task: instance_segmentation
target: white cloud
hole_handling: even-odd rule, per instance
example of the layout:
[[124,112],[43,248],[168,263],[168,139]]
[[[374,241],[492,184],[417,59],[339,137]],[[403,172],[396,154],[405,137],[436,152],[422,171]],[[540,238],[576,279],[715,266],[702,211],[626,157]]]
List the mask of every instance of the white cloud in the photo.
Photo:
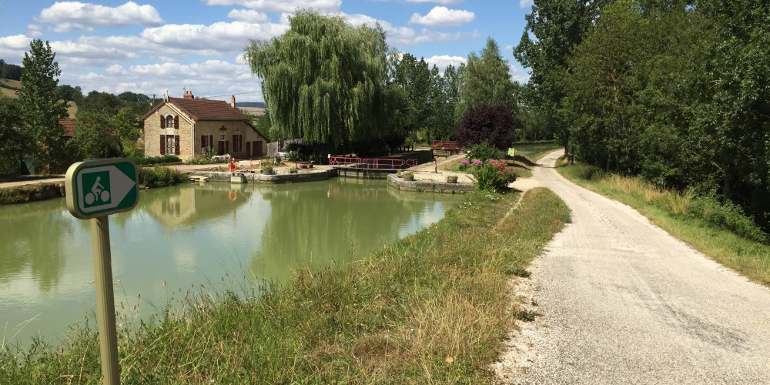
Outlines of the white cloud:
[[42,36],[42,31],[40,25],[30,24],[27,27],[29,35],[33,37],[38,37]]
[[520,9],[521,8],[526,8],[531,6],[534,4],[534,0],[519,0]]
[[166,88],[172,96],[182,97],[183,88],[193,91],[196,97],[201,97],[228,94],[214,99],[229,100],[230,94],[248,92],[238,98],[244,101],[262,100],[260,80],[251,75],[248,65],[236,59],[232,61],[214,60],[192,63],[163,62],[125,67],[118,65],[109,66],[104,72],[90,71],[78,74],[73,71],[64,71],[61,78],[61,84],[80,85],[86,93],[92,90],[114,93],[119,93],[127,91],[142,93],[149,95],[156,94],[158,99]]
[[158,25],[162,23],[162,19],[155,8],[150,5],[139,5],[130,1],[117,7],[111,7],[89,3],[73,2],[56,2],[51,7],[43,9],[38,18],[42,22],[56,24],[54,31],[63,32],[79,29],[92,31],[94,26],[152,25]]
[[514,48],[514,46],[512,45],[506,45],[504,48],[504,50],[513,50]]
[[270,20],[269,16],[265,13],[254,10],[233,9],[228,13],[228,17],[234,19],[245,22],[252,23],[256,23],[269,22]]
[[250,39],[264,39],[278,36],[282,34],[288,29],[287,25],[271,23],[248,23],[239,21],[229,22],[219,22],[208,26],[189,24],[172,24],[154,28],[147,28],[141,33],[141,37],[150,42],[166,47],[194,51],[227,53],[240,50],[247,45]]
[[440,6],[436,6],[427,14],[424,17],[417,13],[413,14],[409,22],[411,24],[420,24],[435,27],[458,26],[472,21],[476,18],[474,12],[463,10],[455,10]]
[[529,73],[522,69],[513,65],[509,65],[509,73],[512,81],[518,82],[521,84],[527,83],[529,81],[530,75]]
[[407,0],[408,2],[419,3],[435,3],[448,5],[455,4],[463,1],[461,0]]
[[400,47],[414,45],[427,42],[440,41],[451,41],[478,37],[478,31],[468,32],[457,32],[449,33],[441,32],[425,29],[419,31],[406,27],[396,27],[386,21],[376,19],[367,15],[338,13],[338,15],[343,16],[352,26],[356,27],[364,24],[373,27],[378,23],[387,34],[387,39],[390,44]]
[[466,62],[468,60],[466,58],[458,56],[440,55],[435,55],[424,60],[432,67],[434,65],[438,66],[439,71],[443,73],[447,66],[451,65],[457,69],[461,64]]
[[106,70],[106,72],[115,75],[123,75],[127,74],[127,72],[124,68],[124,67],[118,64],[116,64],[109,66]]
[[308,8],[326,12],[337,12],[342,4],[342,0],[284,0],[280,1],[272,0],[205,0],[206,4],[210,5],[229,6],[238,5],[249,8],[267,12],[279,13],[288,12],[294,12],[300,8]]
[[6,62],[20,64],[22,60],[25,51],[29,50],[29,45],[32,37],[19,34],[21,35],[15,35],[4,37],[0,37],[0,58],[3,58]]

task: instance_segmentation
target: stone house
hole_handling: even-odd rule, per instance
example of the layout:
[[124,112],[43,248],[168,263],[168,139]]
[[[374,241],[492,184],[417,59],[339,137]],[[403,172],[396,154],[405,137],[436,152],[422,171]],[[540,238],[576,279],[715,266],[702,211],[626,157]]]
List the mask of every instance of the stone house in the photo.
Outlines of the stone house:
[[235,107],[235,97],[233,96],[230,104],[223,101],[198,99],[188,90],[182,98],[167,97],[141,118],[144,122],[145,156],[157,156],[167,154],[176,155],[185,160],[204,154],[210,149],[217,155],[229,154],[238,159],[249,159],[263,157],[267,150],[267,140],[252,126],[247,117]]

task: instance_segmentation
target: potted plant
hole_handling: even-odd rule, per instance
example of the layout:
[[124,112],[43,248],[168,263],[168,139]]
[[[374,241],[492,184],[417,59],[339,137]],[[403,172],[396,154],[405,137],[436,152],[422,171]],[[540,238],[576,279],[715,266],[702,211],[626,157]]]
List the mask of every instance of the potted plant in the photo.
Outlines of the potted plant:
[[293,174],[298,172],[298,168],[295,166],[290,168],[289,173],[292,173]]
[[449,183],[457,183],[458,179],[458,176],[456,175],[447,175],[446,178],[446,182]]
[[260,170],[262,174],[269,175],[273,175],[275,174],[275,170],[271,165],[267,164],[263,165],[262,164],[261,170]]
[[414,181],[414,173],[410,171],[408,171],[403,173],[402,172],[402,176],[405,181]]

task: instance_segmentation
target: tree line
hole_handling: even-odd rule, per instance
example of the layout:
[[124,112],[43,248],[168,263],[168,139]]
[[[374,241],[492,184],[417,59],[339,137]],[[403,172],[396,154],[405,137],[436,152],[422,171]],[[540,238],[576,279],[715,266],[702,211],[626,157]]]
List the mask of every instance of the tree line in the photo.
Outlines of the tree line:
[[[513,138],[515,133],[521,138],[527,138],[527,131],[519,116],[518,100],[520,86],[511,80],[508,63],[502,56],[498,44],[490,39],[480,53],[470,53],[467,62],[457,67],[449,65],[443,72],[411,54],[399,52],[387,45],[385,32],[378,26],[350,26],[342,17],[322,15],[305,9],[290,17],[290,27],[284,35],[268,40],[254,40],[245,49],[245,55],[254,74],[262,79],[262,91],[270,115],[259,123],[262,128],[270,124],[270,136],[281,139],[301,139],[322,154],[355,152],[361,155],[382,154],[404,145],[436,139],[470,138],[475,136],[460,133],[463,129],[477,130],[485,127],[468,127],[461,124],[466,114],[487,115],[496,107],[501,107],[510,117],[509,124],[501,128],[511,135],[501,137]],[[490,125],[490,118],[474,120]],[[509,140],[499,146],[511,145]]]
[[712,1],[609,0],[566,2],[551,0],[536,0],[520,43],[514,51],[518,60],[533,71],[526,89],[525,104],[544,113],[545,120],[575,158],[611,171],[641,176],[661,186],[721,197],[737,204],[767,231],[770,221],[770,123],[770,3],[759,0],[738,0],[729,4]]

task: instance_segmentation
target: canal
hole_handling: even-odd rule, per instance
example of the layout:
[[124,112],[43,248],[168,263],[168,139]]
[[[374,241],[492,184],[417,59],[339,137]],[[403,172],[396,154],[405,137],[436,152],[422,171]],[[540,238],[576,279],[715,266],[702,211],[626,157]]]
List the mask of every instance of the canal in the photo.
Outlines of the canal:
[[[133,211],[110,216],[115,300],[119,313],[118,322],[135,321],[157,313],[186,290],[237,289],[243,281],[284,283],[296,269],[306,267],[313,269],[344,264],[367,256],[384,245],[440,220],[447,209],[459,203],[459,197],[448,195],[407,193],[388,188],[385,182],[335,178],[328,181],[268,186],[212,183],[203,185],[189,184],[141,192],[138,206]],[[0,207],[0,328],[5,341],[27,345],[33,336],[41,336],[53,343],[60,343],[70,325],[93,318],[95,298],[89,221],[75,219],[68,213],[63,198],[49,201]]]

